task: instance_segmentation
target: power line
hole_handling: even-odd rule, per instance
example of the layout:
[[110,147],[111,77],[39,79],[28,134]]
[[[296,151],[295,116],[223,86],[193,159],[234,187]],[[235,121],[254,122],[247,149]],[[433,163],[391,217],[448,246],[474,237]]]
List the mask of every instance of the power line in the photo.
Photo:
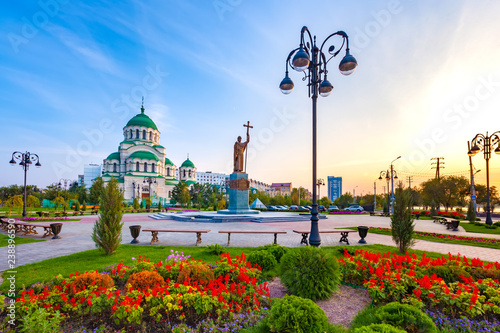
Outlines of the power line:
[[440,164],[440,160],[445,160],[444,159],[444,157],[434,157],[436,158],[431,158],[431,162],[433,160],[435,160],[438,162],[432,162],[431,165],[436,165],[435,167],[431,167],[431,169],[436,169],[436,179],[440,179],[440,169],[444,169],[444,165],[442,164],[445,164],[444,161],[441,162],[441,166]]

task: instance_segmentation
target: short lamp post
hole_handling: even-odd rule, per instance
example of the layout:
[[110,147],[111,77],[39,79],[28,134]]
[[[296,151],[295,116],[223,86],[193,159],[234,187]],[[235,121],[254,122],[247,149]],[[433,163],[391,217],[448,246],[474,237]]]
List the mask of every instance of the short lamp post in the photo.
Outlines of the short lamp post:
[[477,134],[471,142],[472,148],[468,152],[468,156],[473,156],[482,150],[486,161],[486,169],[487,191],[486,216],[486,224],[492,225],[490,198],[489,173],[489,160],[491,156],[491,151],[496,144],[497,148],[493,150],[496,154],[500,154],[500,130],[490,135],[486,131],[486,135],[481,134]]
[[27,172],[30,166],[34,161],[36,167],[41,167],[39,160],[38,154],[33,154],[29,152],[22,153],[22,152],[15,151],[13,152],[11,161],[9,163],[13,166],[17,164],[16,161],[17,160],[24,171],[24,192],[23,211],[22,216],[25,217],[27,216],[26,210],[27,194],[27,187],[26,183],[27,177]]
[[[288,66],[299,72],[304,72],[304,76],[303,81],[308,80],[308,93],[312,100],[312,190],[311,230],[309,238],[309,243],[313,246],[320,246],[321,242],[318,224],[318,211],[316,187],[317,177],[317,141],[316,129],[317,119],[316,114],[318,94],[325,98],[333,91],[333,85],[327,80],[327,64],[333,57],[337,56],[344,47],[346,52],[338,67],[340,71],[343,75],[349,75],[353,73],[357,66],[357,61],[350,53],[348,36],[344,31],[338,31],[329,35],[323,42],[319,48],[316,44],[316,36],[313,38],[308,28],[305,25],[301,30],[299,47],[292,50],[287,57],[285,77],[280,84],[280,90],[285,94],[290,94],[295,85],[288,75]],[[333,44],[328,49],[328,55],[322,50],[329,39],[334,36],[339,36],[343,40],[341,45],[337,50]]]
[[385,179],[387,180],[388,191],[389,193],[389,179],[391,183],[391,195],[389,203],[390,213],[393,214],[394,212],[394,207],[393,203],[394,199],[394,179],[398,179],[397,173],[395,169],[394,171],[393,163],[397,160],[401,158],[401,156],[399,156],[391,162],[390,167],[390,172],[389,170],[380,172],[379,180],[382,180],[382,176],[385,175]]

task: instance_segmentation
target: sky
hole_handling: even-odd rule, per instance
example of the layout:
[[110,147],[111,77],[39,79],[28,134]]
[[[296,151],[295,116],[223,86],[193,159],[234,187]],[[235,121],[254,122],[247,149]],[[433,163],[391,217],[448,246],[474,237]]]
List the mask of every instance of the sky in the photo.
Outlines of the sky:
[[[4,162],[0,174],[0,186],[23,183],[22,167],[8,165],[14,151],[38,154],[42,167],[28,170],[28,183],[44,187],[61,179],[76,179],[87,163],[99,163],[115,150],[123,139],[122,129],[129,119],[139,112],[143,95],[146,112],[157,125],[168,157],[178,166],[189,156],[199,171],[231,173],[233,145],[238,135],[245,136],[244,124],[249,120],[251,125],[247,170],[250,178],[266,182],[286,182],[312,189],[312,106],[302,74],[291,69],[290,76],[296,86],[290,95],[280,93],[279,84],[284,76],[287,54],[299,45],[301,28],[306,25],[319,44],[332,33],[343,29],[349,37],[351,52],[359,66],[351,76],[343,76],[337,69],[345,50],[328,63],[328,79],[335,86],[332,95],[318,98],[318,178],[343,177],[343,192],[364,194],[384,191],[385,181],[377,181],[381,172],[393,165],[401,181],[412,175],[412,187],[436,175],[432,158],[444,158],[440,175],[470,175],[466,144],[477,135],[500,131],[500,2],[488,0],[466,1],[449,0],[437,1],[316,1],[314,7],[303,1],[222,0],[204,1],[96,1],[42,0],[29,2],[10,2],[2,6],[0,68],[0,110],[3,132],[0,141],[0,154]],[[493,154],[490,161],[490,184],[500,186],[500,156]],[[476,183],[486,184],[486,162],[481,153],[471,159],[478,171]],[[341,39],[330,38],[328,45],[341,46]],[[327,195],[325,185],[320,196]]]

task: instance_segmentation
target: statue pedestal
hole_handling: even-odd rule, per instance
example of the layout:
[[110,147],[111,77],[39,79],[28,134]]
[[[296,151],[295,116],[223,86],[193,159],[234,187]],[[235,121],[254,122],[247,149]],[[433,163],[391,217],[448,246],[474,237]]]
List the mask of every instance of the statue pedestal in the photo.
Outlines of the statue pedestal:
[[248,175],[244,173],[235,172],[230,175],[229,188],[229,207],[225,210],[220,210],[216,212],[219,214],[257,214],[261,212],[255,210],[250,210],[249,205],[249,186]]

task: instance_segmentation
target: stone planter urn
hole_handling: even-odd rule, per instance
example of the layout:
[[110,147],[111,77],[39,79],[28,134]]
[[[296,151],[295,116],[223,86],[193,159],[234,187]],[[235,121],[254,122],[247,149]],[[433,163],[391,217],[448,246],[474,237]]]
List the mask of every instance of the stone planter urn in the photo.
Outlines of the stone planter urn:
[[452,220],[452,223],[453,231],[459,231],[458,228],[460,221],[456,220]]
[[57,235],[61,232],[62,226],[64,224],[60,223],[53,223],[51,224],[50,225],[53,235],[55,236],[51,239],[60,239],[61,237]]
[[365,239],[364,239],[367,235],[369,227],[365,226],[358,226],[358,232],[361,239],[360,239],[358,243],[362,244],[366,244],[367,243]]
[[140,242],[137,239],[140,233],[141,227],[141,225],[131,225],[133,226],[129,226],[130,231],[133,238],[133,240],[129,243],[132,244],[136,244]]

